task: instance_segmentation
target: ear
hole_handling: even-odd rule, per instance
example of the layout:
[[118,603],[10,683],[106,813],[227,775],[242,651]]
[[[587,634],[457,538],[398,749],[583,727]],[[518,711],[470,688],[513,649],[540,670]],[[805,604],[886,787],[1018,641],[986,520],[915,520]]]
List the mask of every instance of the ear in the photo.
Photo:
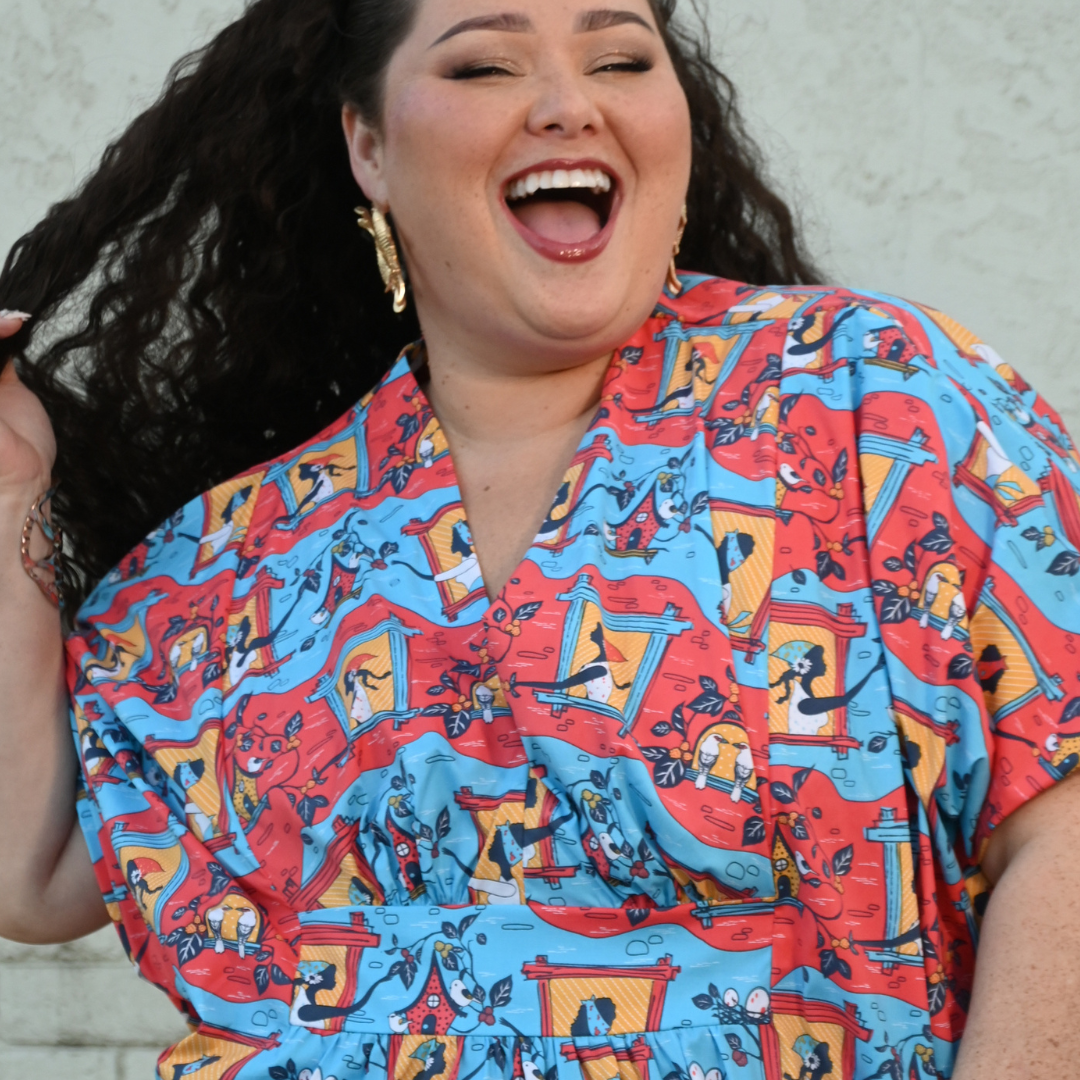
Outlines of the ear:
[[385,181],[383,143],[381,134],[367,122],[353,105],[345,104],[342,110],[342,124],[350,159],[352,173],[364,194],[372,204],[385,212],[389,204]]

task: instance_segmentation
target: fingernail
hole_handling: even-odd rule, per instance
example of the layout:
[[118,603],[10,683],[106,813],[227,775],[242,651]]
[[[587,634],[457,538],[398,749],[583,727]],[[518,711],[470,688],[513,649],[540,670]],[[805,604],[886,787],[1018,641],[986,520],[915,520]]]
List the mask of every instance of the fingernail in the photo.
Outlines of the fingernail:
[[0,309],[0,319],[18,319],[24,321],[31,319],[32,315],[23,312],[4,309]]

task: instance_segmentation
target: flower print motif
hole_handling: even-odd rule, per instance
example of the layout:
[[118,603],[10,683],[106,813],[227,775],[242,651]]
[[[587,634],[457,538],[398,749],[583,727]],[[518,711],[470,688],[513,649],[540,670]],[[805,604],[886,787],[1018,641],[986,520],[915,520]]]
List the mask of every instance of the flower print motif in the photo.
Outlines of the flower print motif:
[[[344,1080],[342,1060],[381,1074],[398,1064],[426,1080],[453,1073],[539,1080],[564,1064],[530,1033],[539,974],[565,960],[589,969],[617,958],[583,906],[596,904],[647,969],[671,953],[663,1023],[650,1026],[644,997],[598,986],[584,1025],[596,1034],[618,1004],[620,1029],[648,1032],[669,1080],[739,1080],[769,1071],[778,1051],[797,1080],[831,1080],[854,1049],[867,1074],[936,1076],[933,1035],[943,1051],[968,1003],[971,945],[986,894],[979,876],[944,881],[936,836],[979,848],[1004,808],[980,798],[981,781],[961,764],[986,750],[1024,796],[1068,774],[1080,759],[1073,625],[1054,620],[1053,587],[1080,580],[1080,534],[1070,442],[1052,459],[1001,410],[989,419],[1016,465],[991,461],[986,435],[962,466],[945,445],[990,409],[995,376],[906,307],[897,318],[921,350],[929,335],[941,369],[930,378],[896,357],[890,304],[821,290],[746,293],[701,279],[671,298],[621,363],[591,426],[592,457],[580,461],[532,551],[500,597],[449,613],[442,590],[395,577],[428,541],[440,550],[466,537],[417,530],[459,496],[443,443],[406,363],[315,448],[283,460],[241,513],[231,487],[193,503],[167,526],[169,551],[139,550],[85,615],[95,635],[80,633],[84,686],[73,690],[89,811],[106,862],[122,835],[144,827],[112,785],[143,782],[189,831],[185,881],[158,848],[121,858],[146,870],[116,905],[147,976],[244,1002],[252,993],[233,972],[239,961],[262,999],[297,999],[278,915],[292,909],[350,942],[333,999],[315,1039],[282,1039],[244,1069],[264,1080]],[[732,936],[740,973],[713,986],[696,960],[721,918],[766,931],[771,903],[793,918],[791,967],[811,973],[773,996],[767,959]],[[879,683],[845,711],[843,699],[880,652],[934,694],[965,695],[994,722],[958,727]],[[892,971],[909,961],[926,967],[925,1025],[911,1021],[900,1036],[872,1008],[844,1018],[842,1004],[858,986],[900,1016]],[[199,543],[230,501],[250,533],[236,559],[208,565]],[[310,494],[296,467],[342,453],[351,470],[301,515],[280,513]],[[688,384],[679,369],[659,379],[667,355],[692,363],[687,422],[655,402]],[[798,329],[796,370],[770,352],[803,304],[822,324]],[[175,701],[155,703],[150,720],[127,730],[132,709],[183,670]],[[214,661],[192,620],[198,612],[236,655]],[[214,852],[237,863],[244,844],[269,872],[226,874]],[[688,1020],[713,1032],[693,1054],[671,1032]],[[224,904],[239,893],[252,895],[251,933]],[[909,819],[912,786],[925,793],[929,828]],[[465,600],[474,561],[440,586]],[[855,368],[865,394],[857,411],[840,392]],[[973,806],[954,839],[951,813],[965,797]],[[1024,426],[1047,411],[1023,390]],[[376,983],[393,1002],[363,1018]],[[412,468],[407,500],[385,473]],[[514,924],[528,903],[544,910],[528,930]],[[1029,678],[1024,646],[1033,637],[1041,669]],[[796,1044],[808,1015],[833,1016]],[[389,1038],[357,1035],[374,1014]],[[199,708],[215,679],[223,709]],[[537,685],[558,661],[565,686]],[[896,794],[884,804],[862,797],[869,788]],[[145,933],[150,906],[164,934]],[[919,900],[888,908],[886,892]],[[171,1059],[199,1071],[188,1048]],[[236,845],[219,846],[239,815]],[[835,365],[835,385],[810,381]],[[955,381],[949,408],[935,392]],[[213,662],[233,673],[201,679]],[[843,331],[819,346],[844,311]],[[298,598],[294,618],[268,639]],[[868,361],[858,341],[876,336]],[[378,911],[399,903],[398,922]]]

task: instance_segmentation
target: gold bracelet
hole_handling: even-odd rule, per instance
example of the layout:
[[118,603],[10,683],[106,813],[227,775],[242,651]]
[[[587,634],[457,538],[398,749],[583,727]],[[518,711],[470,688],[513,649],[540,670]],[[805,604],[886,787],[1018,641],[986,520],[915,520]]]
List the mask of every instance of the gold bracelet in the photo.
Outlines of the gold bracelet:
[[[21,554],[24,569],[46,597],[59,609],[63,609],[63,575],[62,552],[63,539],[62,532],[58,527],[54,527],[45,515],[44,509],[55,493],[54,487],[39,497],[32,506],[23,526],[21,541]],[[35,527],[39,529],[53,550],[45,559],[35,560],[30,555],[29,547]]]

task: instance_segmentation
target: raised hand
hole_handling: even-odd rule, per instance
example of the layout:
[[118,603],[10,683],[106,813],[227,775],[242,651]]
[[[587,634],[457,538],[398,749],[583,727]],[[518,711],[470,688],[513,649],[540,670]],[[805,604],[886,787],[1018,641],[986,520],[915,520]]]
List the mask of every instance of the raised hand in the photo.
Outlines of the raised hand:
[[[56,454],[56,441],[51,423],[39,399],[21,383],[12,363],[8,363],[0,375],[0,495],[10,492],[20,493],[48,486]],[[0,339],[11,337],[19,331],[30,316],[11,312],[0,312]]]

